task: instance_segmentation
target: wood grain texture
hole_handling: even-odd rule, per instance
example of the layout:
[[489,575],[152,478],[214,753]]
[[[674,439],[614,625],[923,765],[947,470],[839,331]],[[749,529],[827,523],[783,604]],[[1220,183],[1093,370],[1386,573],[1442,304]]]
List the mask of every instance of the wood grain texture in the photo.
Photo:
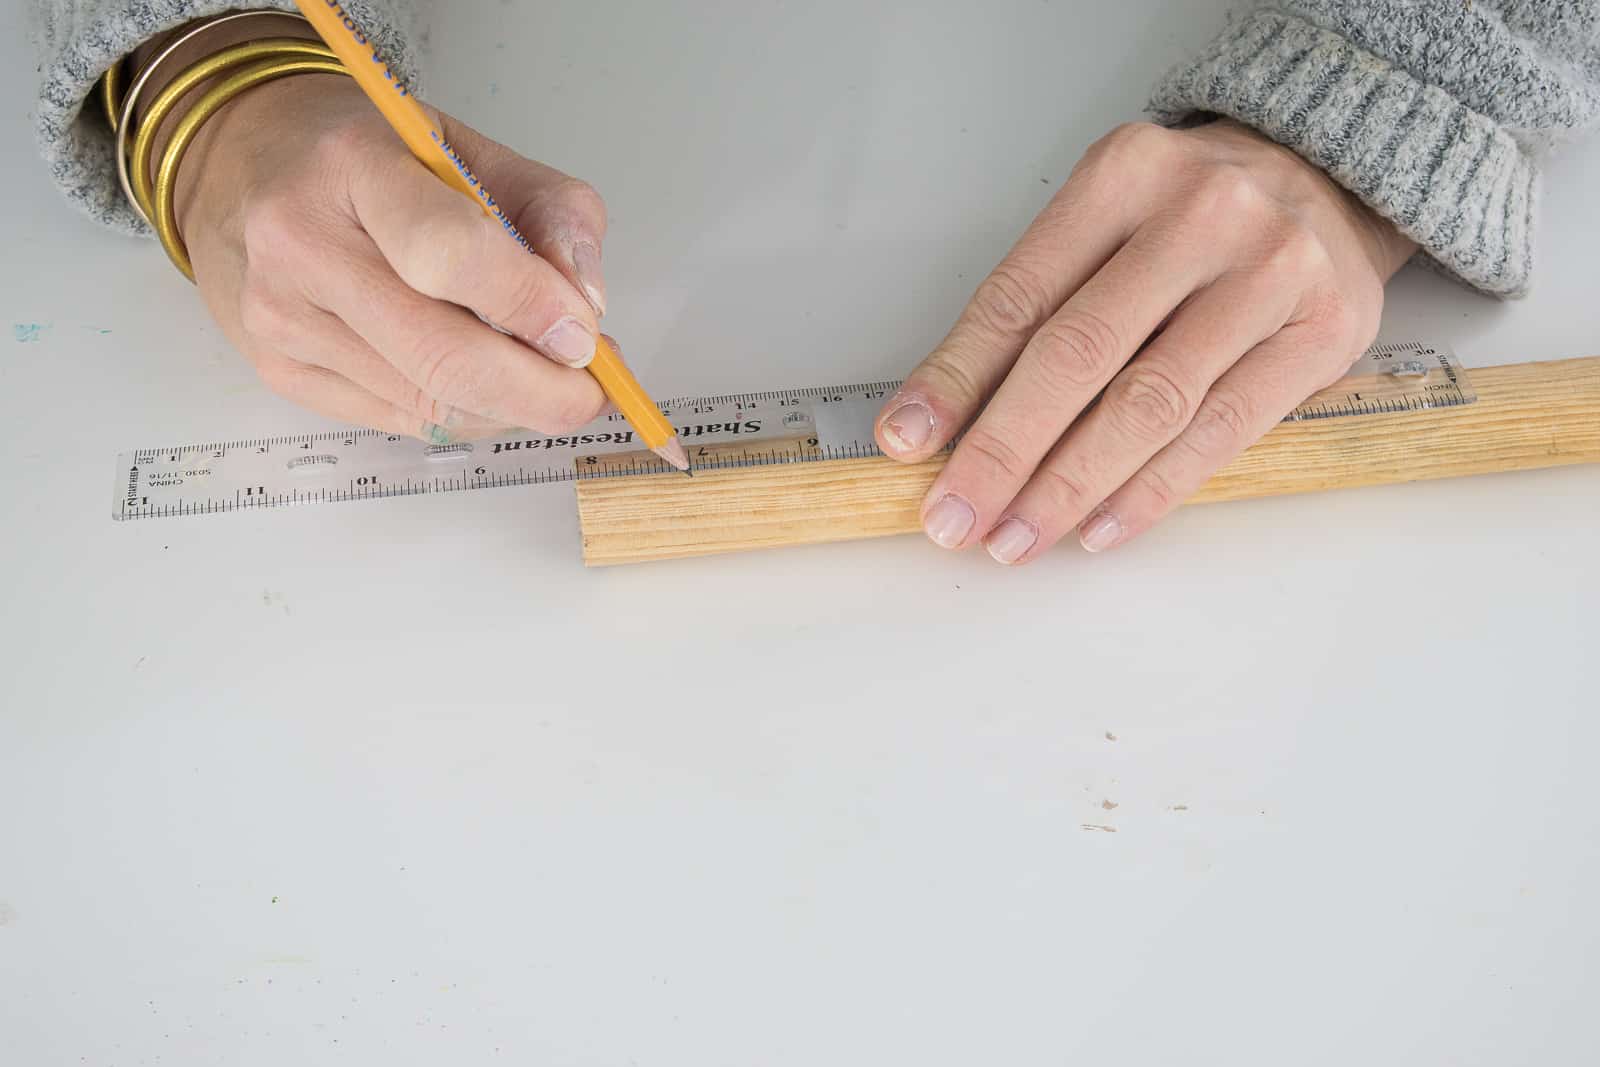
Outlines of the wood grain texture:
[[[1476,403],[1457,408],[1281,424],[1216,475],[1189,503],[1213,502],[1600,461],[1600,357],[1485,368],[1468,372],[1480,396]],[[921,500],[945,461],[941,457],[911,467],[880,458],[700,472],[692,481],[676,474],[578,482],[577,493],[585,563],[600,566],[919,532]]]

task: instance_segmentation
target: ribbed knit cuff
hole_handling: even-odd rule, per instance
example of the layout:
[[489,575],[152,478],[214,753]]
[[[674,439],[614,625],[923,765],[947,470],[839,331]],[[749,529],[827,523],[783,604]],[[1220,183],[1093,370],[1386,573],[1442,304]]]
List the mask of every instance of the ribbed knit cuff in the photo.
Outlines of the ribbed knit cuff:
[[[125,3],[106,3],[106,16],[37,28],[42,39],[39,95],[35,113],[35,131],[39,149],[55,181],[71,203],[93,219],[127,234],[146,234],[150,232],[124,198],[116,175],[113,140],[97,102],[88,99],[97,80],[110,65],[157,35],[193,21],[235,9],[252,8],[294,10],[293,0],[135,0]],[[386,60],[411,87],[416,88],[416,58],[409,45],[411,23],[384,10],[384,6],[409,9],[410,4],[380,5],[368,0],[354,0],[343,5],[357,19]]]
[[1449,273],[1484,291],[1507,296],[1523,294],[1530,278],[1538,176],[1536,165],[1504,128],[1437,89],[1329,31],[1280,12],[1261,9],[1229,28],[1197,59],[1168,73],[1153,93],[1150,109],[1157,123],[1180,126],[1200,113],[1225,115],[1246,123],[1307,159],[1392,222]]

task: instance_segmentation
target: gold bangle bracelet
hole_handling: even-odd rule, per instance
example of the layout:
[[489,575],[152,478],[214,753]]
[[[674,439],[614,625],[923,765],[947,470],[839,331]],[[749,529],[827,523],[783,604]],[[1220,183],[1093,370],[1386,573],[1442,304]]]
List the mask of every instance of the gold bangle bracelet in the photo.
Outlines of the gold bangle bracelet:
[[225,26],[270,17],[305,22],[304,17],[297,12],[269,10],[248,10],[232,12],[201,20],[182,30],[151,59],[139,67],[126,93],[122,96],[117,120],[112,124],[116,140],[115,159],[119,182],[125,197],[136,213],[148,224],[149,218],[135,196],[130,179],[128,164],[129,142],[136,123],[138,103],[147,84],[180,50]]
[[176,180],[183,157],[201,128],[215,113],[237,96],[261,84],[287,76],[307,73],[350,74],[336,58],[281,56],[229,75],[207,91],[179,123],[172,138],[165,148],[155,183],[153,219],[157,233],[172,262],[185,276],[194,281],[193,268],[178,227],[175,203]]
[[124,61],[118,58],[104,73],[99,82],[99,98],[112,134],[116,133],[119,126],[123,96]]
[[285,57],[300,57],[336,61],[333,52],[319,41],[294,38],[273,38],[234,46],[192,64],[163,89],[141,121],[135,136],[129,165],[135,205],[154,223],[152,178],[150,171],[156,136],[179,102],[187,93],[203,82],[243,65]]

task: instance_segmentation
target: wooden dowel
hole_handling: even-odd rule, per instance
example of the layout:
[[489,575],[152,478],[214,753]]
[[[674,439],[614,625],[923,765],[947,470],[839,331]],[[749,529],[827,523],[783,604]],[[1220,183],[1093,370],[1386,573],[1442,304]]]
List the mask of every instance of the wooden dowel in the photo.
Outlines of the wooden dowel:
[[[1600,357],[1495,367],[1469,371],[1479,399],[1465,407],[1282,423],[1216,475],[1190,502],[1203,503],[1600,461]],[[600,566],[918,532],[921,501],[945,460],[941,457],[911,467],[881,458],[703,471],[690,480],[676,474],[578,482],[577,494],[585,563]]]

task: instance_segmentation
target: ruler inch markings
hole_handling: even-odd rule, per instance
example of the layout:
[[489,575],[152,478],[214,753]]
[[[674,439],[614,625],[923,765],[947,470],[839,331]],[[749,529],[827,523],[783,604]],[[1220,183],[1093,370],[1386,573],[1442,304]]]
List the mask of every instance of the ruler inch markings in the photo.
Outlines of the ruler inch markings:
[[[121,521],[439,494],[495,488],[538,486],[664,473],[670,468],[651,454],[638,455],[642,445],[620,416],[609,415],[567,435],[517,433],[463,445],[439,446],[369,428],[339,428],[306,433],[130,450],[117,456],[114,520]],[[847,385],[827,385],[671,399],[659,405],[677,427],[698,468],[718,470],[882,456],[872,432],[878,406],[902,384],[894,379]],[[1284,421],[1306,421],[1425,410],[1471,403],[1476,397],[1466,375],[1446,346],[1388,341],[1370,348],[1345,379],[1299,404]],[[439,469],[446,456],[462,465]]]

